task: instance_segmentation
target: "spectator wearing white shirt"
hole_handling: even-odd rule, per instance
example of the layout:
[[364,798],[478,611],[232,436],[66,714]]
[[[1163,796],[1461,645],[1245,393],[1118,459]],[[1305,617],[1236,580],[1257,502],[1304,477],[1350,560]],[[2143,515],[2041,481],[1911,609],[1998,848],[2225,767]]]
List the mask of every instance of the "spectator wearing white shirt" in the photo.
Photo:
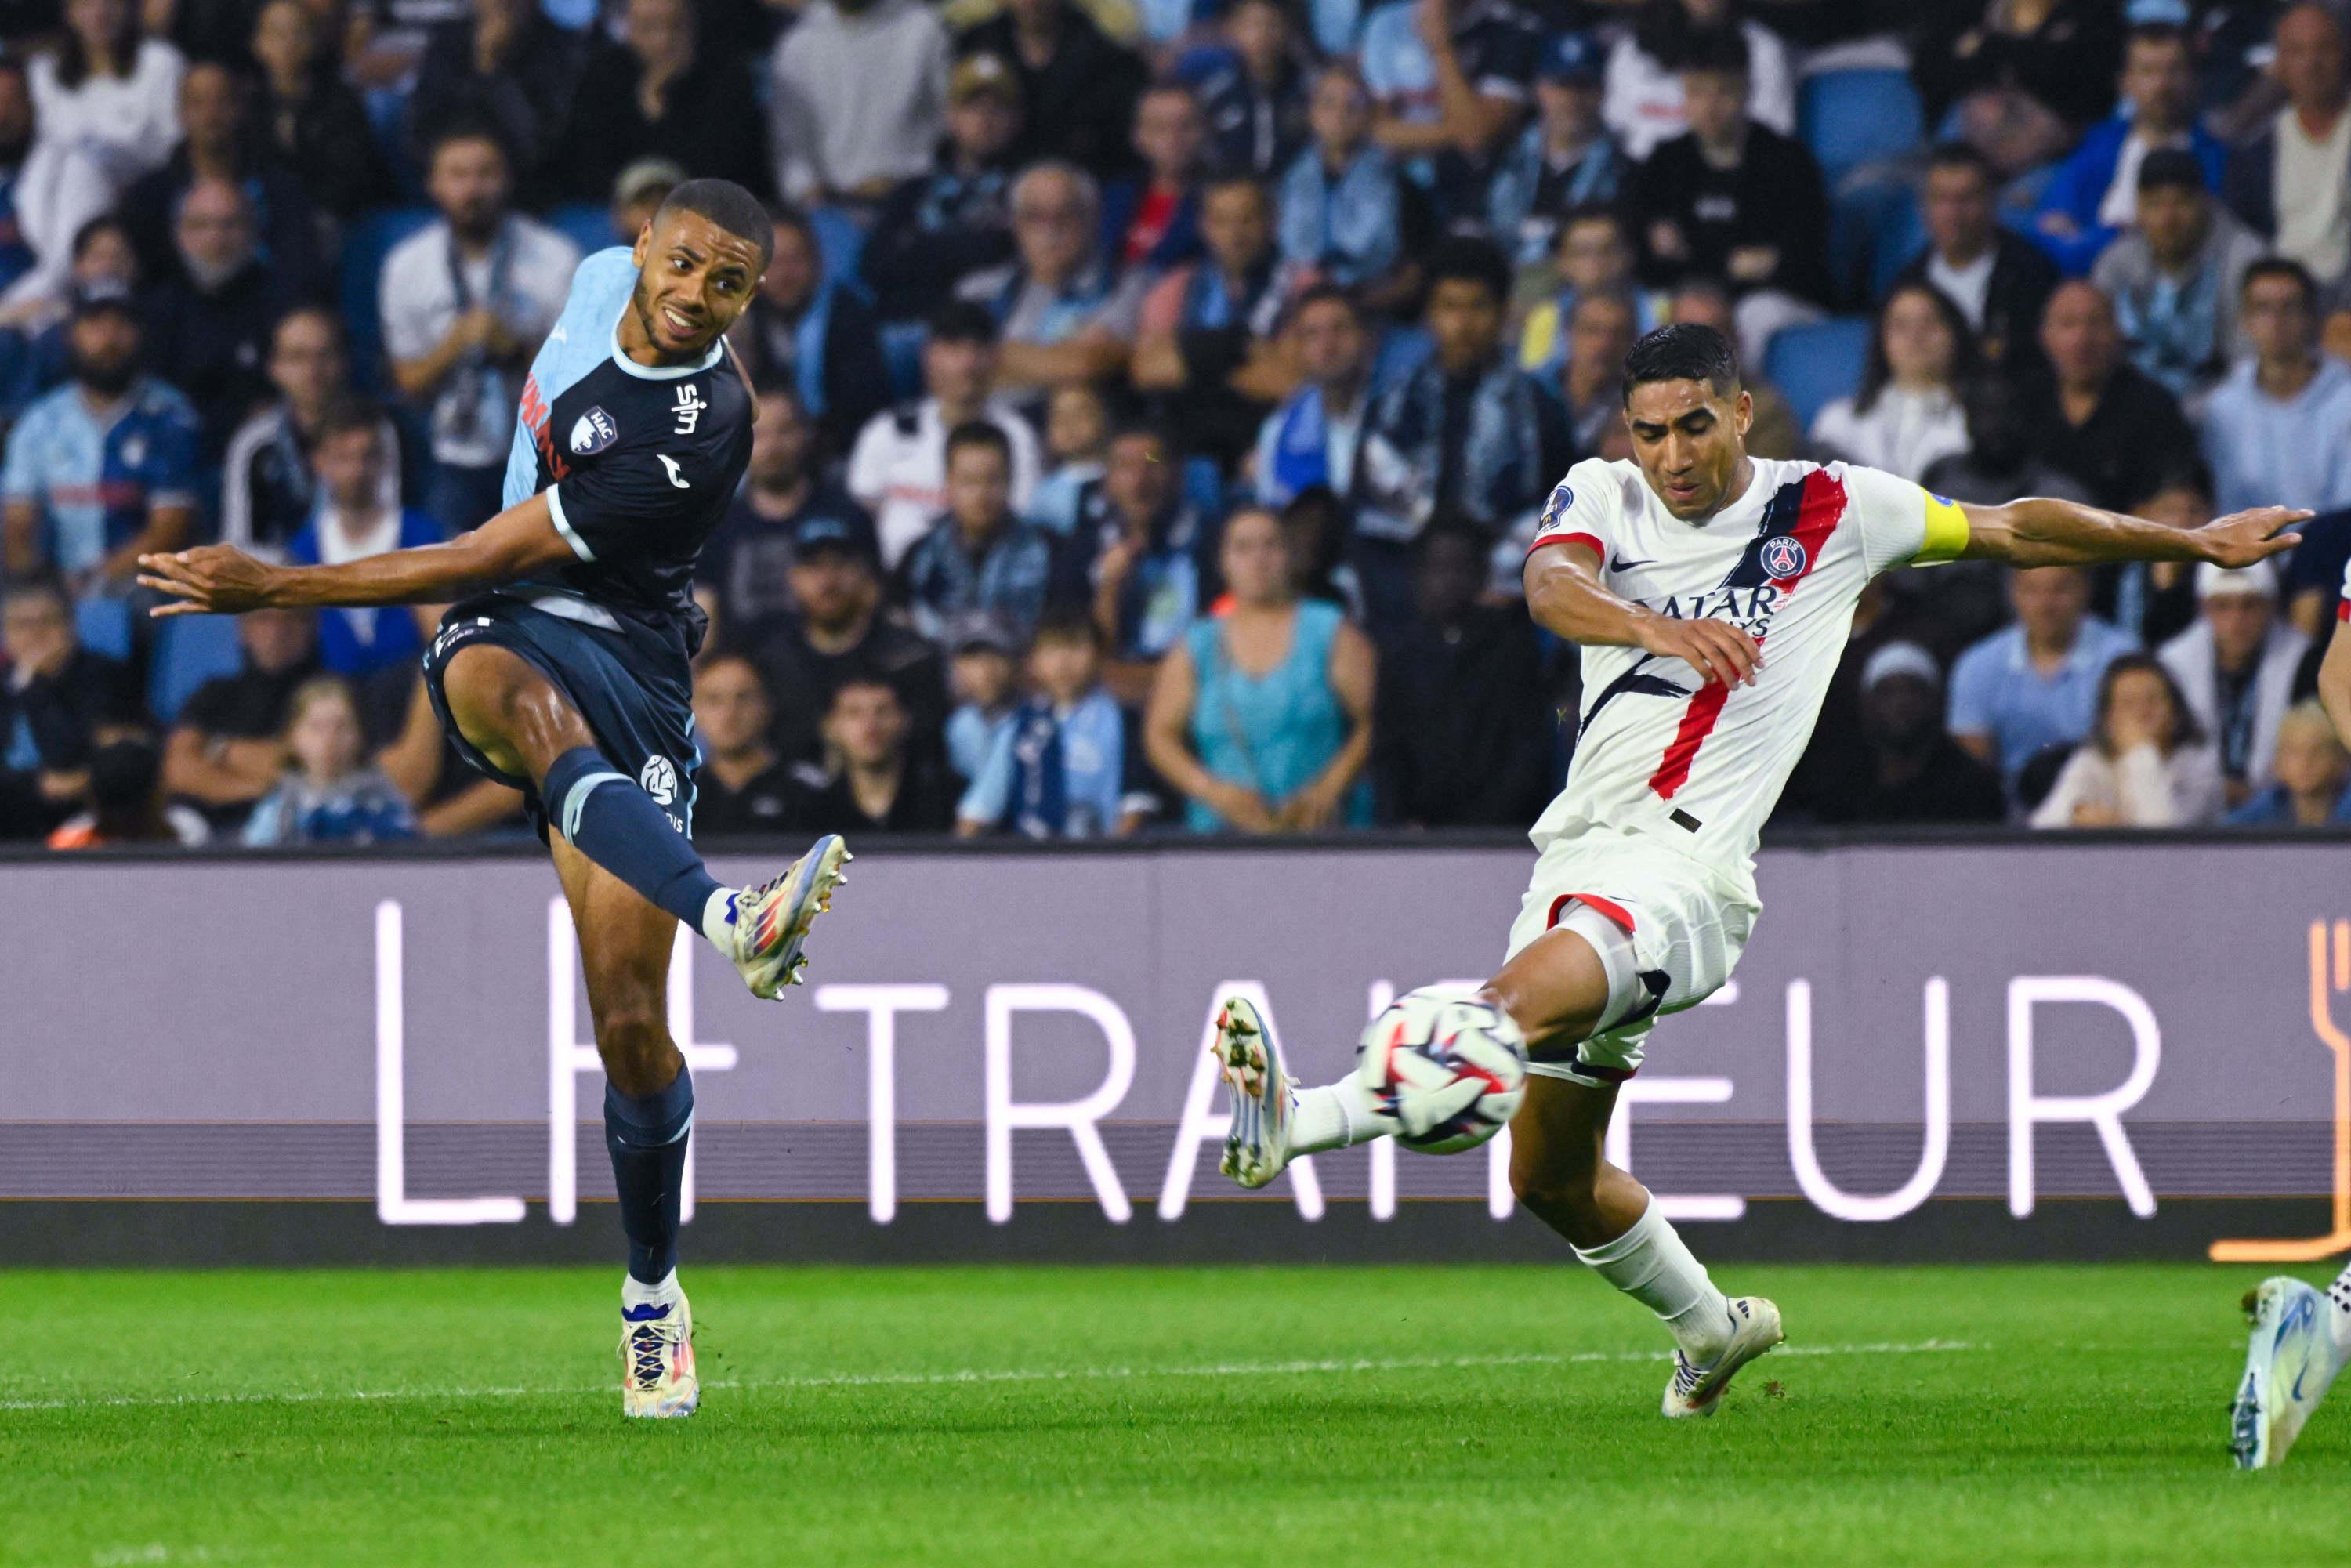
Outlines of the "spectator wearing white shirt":
[[2288,7],[2276,20],[2270,75],[2286,100],[2255,139],[2231,156],[2224,192],[2238,215],[2257,230],[2273,236],[2276,253],[2302,264],[2329,288],[2351,270],[2351,78],[2346,78],[2343,23],[2325,5],[2307,3]]
[[107,214],[115,191],[100,164],[76,144],[41,136],[25,66],[13,58],[0,57],[0,212],[14,221],[0,250],[0,323],[37,328],[62,312],[71,292],[74,240],[85,226]]
[[186,61],[172,45],[145,36],[136,0],[68,0],[64,9],[67,32],[57,52],[34,57],[27,71],[42,137],[84,149],[99,161],[118,187],[162,166],[180,140],[178,94]]
[[984,421],[1004,433],[1011,458],[1012,509],[1025,514],[1039,480],[1041,464],[1037,438],[1028,421],[1008,402],[991,396],[996,378],[998,337],[995,319],[983,306],[959,301],[944,308],[934,319],[923,352],[924,397],[876,415],[861,430],[849,459],[845,486],[874,517],[884,570],[891,570],[946,507],[946,457],[948,433],[968,421]]
[[2278,580],[2272,563],[2264,561],[2234,570],[2205,563],[2196,569],[2196,591],[2199,612],[2198,622],[2161,645],[2157,655],[2178,685],[2189,712],[2212,739],[2231,809],[2271,782],[2280,723],[2292,704],[2296,674],[2308,647],[2308,639],[2280,617]]
[[1633,160],[1645,161],[1658,145],[1689,130],[1684,108],[1682,74],[1690,40],[1706,34],[1734,28],[1746,39],[1752,90],[1750,115],[1784,136],[1796,131],[1795,72],[1787,46],[1769,27],[1737,16],[1736,0],[1647,0],[1632,30],[1620,37],[1607,58],[1602,118]]
[[2216,508],[2222,514],[2258,505],[2283,505],[2324,512],[2351,506],[2351,369],[2319,351],[2316,284],[2299,263],[2271,257],[2247,267],[2241,288],[2239,317],[2252,350],[2209,396],[2202,417],[2202,444],[2214,471]]
[[1812,434],[1815,443],[1847,461],[1919,481],[1936,461],[1967,452],[1970,444],[1960,392],[1976,372],[1973,339],[1957,305],[1930,284],[1916,283],[1897,287],[1880,307],[1860,387],[1853,397],[1833,400],[1815,417]]
[[809,0],[798,22],[779,40],[772,60],[771,134],[778,181],[787,196],[800,202],[840,200],[879,202],[898,183],[927,172],[943,130],[947,88],[948,38],[935,11],[923,0]]
[[2164,665],[2149,654],[2131,653],[2113,661],[2100,682],[2096,719],[2088,740],[2075,749],[2030,821],[2033,828],[2163,828],[2199,825],[2216,821],[2223,805],[2223,781],[2212,751]]
[[424,508],[452,533],[472,528],[498,512],[523,371],[540,341],[558,319],[580,257],[573,243],[535,220],[509,211],[509,166],[503,147],[486,127],[455,126],[435,141],[427,168],[427,191],[443,216],[391,251],[380,278],[380,306],[392,374],[402,393],[429,412],[433,474]]

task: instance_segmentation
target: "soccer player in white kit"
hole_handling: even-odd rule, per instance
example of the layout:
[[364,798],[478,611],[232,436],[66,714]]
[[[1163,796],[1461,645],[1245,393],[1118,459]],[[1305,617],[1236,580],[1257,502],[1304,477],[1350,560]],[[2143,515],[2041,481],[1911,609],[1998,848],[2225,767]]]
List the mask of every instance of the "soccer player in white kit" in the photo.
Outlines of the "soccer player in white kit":
[[[1782,1339],[1779,1311],[1761,1297],[1725,1298],[1636,1179],[1604,1158],[1604,1139],[1620,1084],[1638,1071],[1656,1019],[1697,1005],[1729,979],[1761,908],[1751,868],[1760,831],[1808,742],[1865,582],[1879,571],[1967,558],[2025,566],[2168,559],[2241,566],[2293,548],[2285,529],[2310,514],[2276,507],[2244,511],[2189,531],[2050,498],[1964,507],[1866,467],[1754,459],[1743,448],[1753,411],[1731,342],[1712,329],[1685,323],[1650,332],[1626,356],[1623,395],[1635,460],[1578,463],[1551,497],[1523,572],[1535,621],[1583,649],[1581,726],[1564,788],[1531,832],[1540,853],[1501,967],[1482,993],[1523,1032],[1531,1060],[1526,1098],[1512,1122],[1511,1183],[1521,1203],[1569,1241],[1581,1260],[1667,1322],[1677,1347],[1662,1408],[1667,1416],[1711,1416],[1737,1369]],[[1296,1090],[1259,1014],[1238,997],[1224,1004],[1215,1048],[1237,1108],[1223,1169],[1244,1186],[1265,1186],[1292,1156],[1388,1135],[1396,1124],[1353,1076],[1322,1089]]]

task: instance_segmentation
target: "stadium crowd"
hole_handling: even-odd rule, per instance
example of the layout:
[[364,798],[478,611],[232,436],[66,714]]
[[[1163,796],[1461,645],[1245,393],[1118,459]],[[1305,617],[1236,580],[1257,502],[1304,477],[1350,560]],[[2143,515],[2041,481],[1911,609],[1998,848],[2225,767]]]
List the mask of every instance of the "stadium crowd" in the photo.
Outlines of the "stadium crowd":
[[2320,511],[2283,570],[1935,568],[1875,585],[1780,820],[1795,823],[2322,824],[2351,819],[2351,764],[2308,695],[2351,542],[2351,100],[2344,22],[2325,6],[2223,0],[145,0],[11,5],[0,68],[0,836],[56,845],[214,837],[266,844],[524,831],[513,792],[467,774],[442,741],[415,670],[433,614],[395,610],[148,619],[135,557],[211,538],[290,561],[340,561],[465,530],[496,512],[522,377],[584,251],[628,241],[678,180],[723,174],[774,201],[775,257],[736,343],[758,394],[750,475],[704,560],[696,832],[923,831],[1033,835],[1526,824],[1556,785],[1573,745],[1576,662],[1514,602],[1524,539],[1571,461],[1629,455],[1616,376],[1632,340],[1664,320],[1709,321],[1739,339],[1758,403],[1752,451],[1868,463],[1966,501],[2058,494],[2179,524],[2268,501]]

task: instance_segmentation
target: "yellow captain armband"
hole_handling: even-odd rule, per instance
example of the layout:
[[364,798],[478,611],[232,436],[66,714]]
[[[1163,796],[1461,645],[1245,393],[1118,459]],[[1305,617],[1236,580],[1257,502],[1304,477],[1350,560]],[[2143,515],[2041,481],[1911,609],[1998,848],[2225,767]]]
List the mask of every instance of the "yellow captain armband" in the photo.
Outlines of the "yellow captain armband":
[[1915,566],[1927,566],[1952,561],[1962,554],[1970,540],[1970,529],[1964,510],[1953,501],[1928,492],[1922,492],[1925,504],[1925,526],[1924,543],[1910,563]]

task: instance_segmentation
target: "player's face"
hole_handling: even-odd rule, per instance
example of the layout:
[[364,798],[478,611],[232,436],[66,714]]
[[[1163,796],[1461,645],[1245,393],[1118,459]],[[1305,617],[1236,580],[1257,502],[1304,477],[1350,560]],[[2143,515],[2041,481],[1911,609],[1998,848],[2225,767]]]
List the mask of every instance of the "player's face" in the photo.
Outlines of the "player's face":
[[1008,513],[1010,482],[1008,465],[1003,454],[992,446],[971,444],[955,448],[948,461],[946,484],[949,510],[960,527],[968,533],[984,534],[995,528]]
[[1625,409],[1635,460],[1670,514],[1683,519],[1707,518],[1734,498],[1730,491],[1745,459],[1744,438],[1752,420],[1752,399],[1743,389],[1726,394],[1699,380],[1646,382],[1635,387]]
[[702,214],[675,210],[641,235],[634,251],[640,275],[633,303],[641,328],[662,358],[671,363],[696,360],[741,316],[758,287],[762,263],[755,242],[727,231]]
[[713,750],[722,755],[744,751],[759,744],[770,721],[769,705],[757,674],[744,660],[729,658],[716,660],[701,671],[695,681],[694,705],[696,725]]

